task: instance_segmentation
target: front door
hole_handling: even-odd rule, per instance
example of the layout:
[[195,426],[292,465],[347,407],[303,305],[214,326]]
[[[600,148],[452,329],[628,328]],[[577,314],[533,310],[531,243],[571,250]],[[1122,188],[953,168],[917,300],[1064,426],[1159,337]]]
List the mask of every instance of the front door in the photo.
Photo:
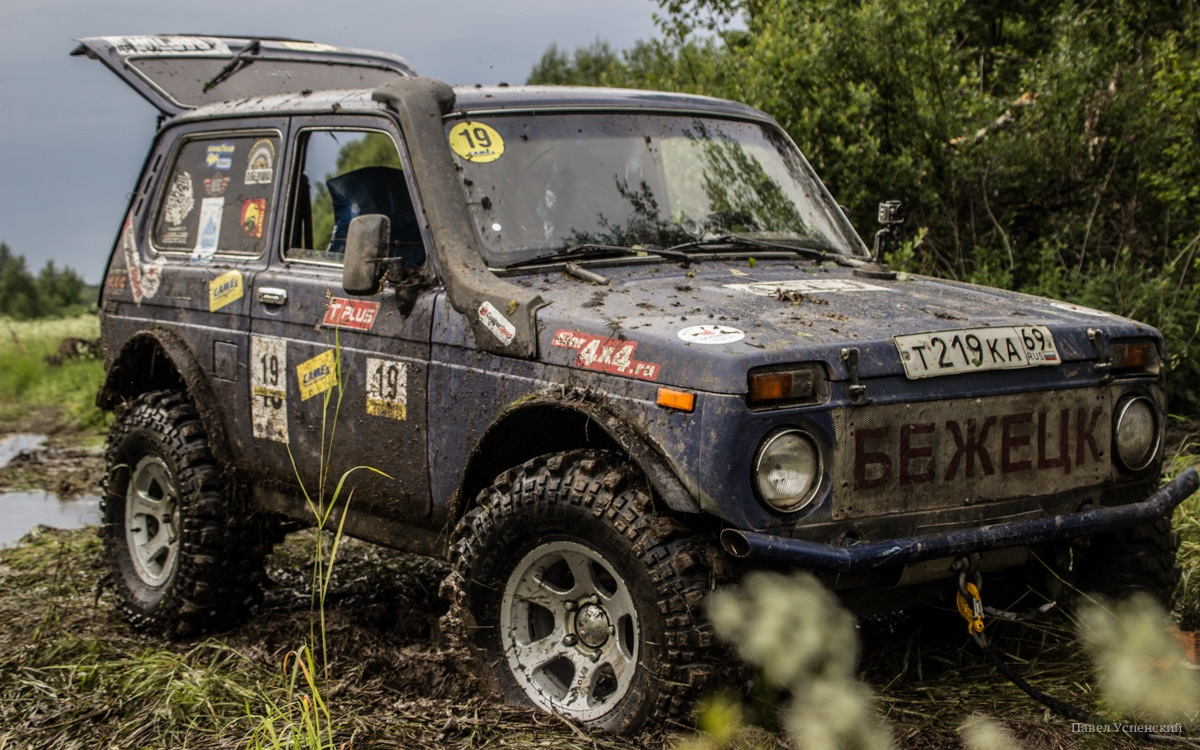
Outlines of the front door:
[[430,513],[430,496],[425,439],[427,367],[434,291],[420,295],[410,311],[402,310],[390,285],[370,297],[350,297],[341,287],[345,236],[350,217],[367,212],[391,215],[395,254],[405,253],[405,265],[416,269],[426,260],[394,128],[385,118],[338,118],[336,123],[316,116],[292,121],[288,212],[284,239],[267,269],[258,274],[250,303],[253,309],[251,352],[252,420],[260,472],[292,486],[314,505],[349,503],[352,514],[417,524]]

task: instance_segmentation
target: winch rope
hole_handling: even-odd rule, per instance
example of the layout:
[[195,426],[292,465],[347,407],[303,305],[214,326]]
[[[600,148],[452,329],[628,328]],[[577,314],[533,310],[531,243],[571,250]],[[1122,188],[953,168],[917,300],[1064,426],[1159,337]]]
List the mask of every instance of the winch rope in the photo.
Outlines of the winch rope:
[[[958,571],[958,589],[956,593],[957,612],[967,621],[968,633],[1001,674],[1031,698],[1060,716],[1076,722],[1097,725],[1112,725],[1109,721],[1094,713],[1051,696],[1031,685],[1011,668],[986,636],[983,615],[985,608],[981,600],[982,577],[978,570],[980,557],[978,553],[956,559],[952,568]],[[1200,747],[1200,740],[1180,735],[1165,735],[1136,730],[1117,724],[1121,733],[1149,741],[1167,741]]]

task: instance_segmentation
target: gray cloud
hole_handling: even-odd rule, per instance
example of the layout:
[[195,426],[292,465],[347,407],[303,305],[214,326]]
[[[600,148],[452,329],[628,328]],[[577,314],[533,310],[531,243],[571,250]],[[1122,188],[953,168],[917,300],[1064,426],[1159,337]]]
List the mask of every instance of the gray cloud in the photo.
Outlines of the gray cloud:
[[39,270],[48,260],[77,269],[88,281],[98,281],[155,127],[156,111],[98,63],[68,55],[77,36],[190,33],[287,36],[351,47],[385,50],[405,56],[418,71],[455,83],[521,83],[550,43],[570,50],[600,38],[620,49],[653,35],[654,0],[630,0],[537,2],[522,0],[501,3],[476,0],[386,2],[370,0],[354,4],[300,0],[261,0],[255,3],[225,0],[176,6],[162,0],[8,0],[0,11],[0,167],[0,238]]

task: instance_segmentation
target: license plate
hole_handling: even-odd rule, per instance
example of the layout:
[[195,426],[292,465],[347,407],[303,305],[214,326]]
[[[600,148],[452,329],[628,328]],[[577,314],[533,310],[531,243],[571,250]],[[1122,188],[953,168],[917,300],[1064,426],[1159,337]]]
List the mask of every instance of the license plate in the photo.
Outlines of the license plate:
[[1025,326],[1021,327],[987,327],[898,336],[893,337],[908,379],[916,379],[979,371],[1013,369],[1060,364],[1060,359],[1051,333],[1045,326]]

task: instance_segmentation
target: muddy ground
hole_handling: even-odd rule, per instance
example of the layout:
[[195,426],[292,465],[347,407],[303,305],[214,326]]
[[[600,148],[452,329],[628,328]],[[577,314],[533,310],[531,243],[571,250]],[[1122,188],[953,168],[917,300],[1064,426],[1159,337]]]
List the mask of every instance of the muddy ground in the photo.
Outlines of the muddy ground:
[[[213,639],[179,643],[134,633],[117,617],[104,578],[108,569],[95,530],[60,532],[40,530],[20,547],[0,554],[0,747],[246,747],[260,685],[281,686],[286,655],[313,636],[310,576],[314,536],[308,531],[291,535],[269,558],[270,581],[261,607],[250,622]],[[617,748],[665,747],[689,733],[687,724],[666,726],[632,739],[590,734],[558,719],[502,704],[482,677],[487,668],[465,651],[447,648],[438,623],[447,606],[436,594],[445,569],[438,562],[352,541],[340,552],[326,606],[329,675],[323,693],[344,742],[355,748],[463,748],[488,747]],[[1070,720],[1055,717],[1002,678],[966,637],[962,621],[949,608],[861,621],[863,679],[880,695],[880,706],[901,748],[960,747],[956,728],[974,712],[999,718],[1029,748],[1141,747],[1136,740],[1072,733]],[[1035,623],[992,622],[988,632],[1018,672],[1057,698],[1095,709],[1094,682],[1065,615]],[[78,448],[53,436],[46,448],[21,458],[0,473],[0,486],[37,486],[58,492],[95,491],[103,469],[99,450]],[[762,723],[771,726],[772,704],[782,700],[758,689],[752,702]],[[209,692],[187,693],[178,685],[191,679]],[[162,670],[171,671],[173,681],[159,682]],[[1195,746],[1171,741],[1162,746]]]

